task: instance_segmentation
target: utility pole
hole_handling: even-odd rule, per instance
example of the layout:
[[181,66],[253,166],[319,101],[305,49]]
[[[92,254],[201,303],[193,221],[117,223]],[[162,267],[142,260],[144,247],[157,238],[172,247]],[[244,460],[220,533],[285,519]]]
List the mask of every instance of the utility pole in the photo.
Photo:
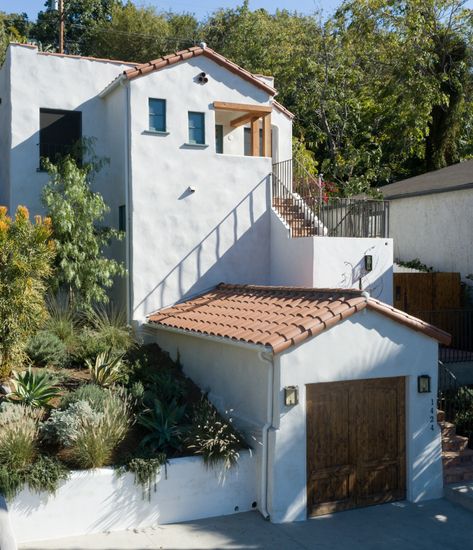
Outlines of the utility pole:
[[59,14],[60,18],[59,35],[59,53],[62,54],[64,53],[64,0],[59,0]]

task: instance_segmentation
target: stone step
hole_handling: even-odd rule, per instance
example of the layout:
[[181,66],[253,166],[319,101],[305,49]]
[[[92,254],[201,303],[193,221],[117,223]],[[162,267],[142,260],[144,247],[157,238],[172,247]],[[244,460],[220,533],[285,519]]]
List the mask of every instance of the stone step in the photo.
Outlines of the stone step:
[[466,449],[468,445],[469,439],[466,437],[456,435],[453,437],[442,437],[442,448],[443,452],[458,451],[462,451]]
[[444,487],[444,497],[448,500],[465,508],[473,512],[473,483],[459,483],[451,485]]
[[438,422],[442,422],[445,421],[445,412],[441,410],[437,410],[437,420]]
[[449,438],[454,437],[456,434],[456,428],[455,424],[449,422],[443,421],[439,422],[439,423],[442,433],[442,437]]
[[473,469],[472,465],[463,465],[444,469],[444,484],[447,485],[454,483],[457,483],[473,481]]
[[447,451],[442,453],[442,456],[444,468],[448,468],[453,467],[464,465],[470,465],[473,469],[473,449],[468,449],[468,448],[462,451]]

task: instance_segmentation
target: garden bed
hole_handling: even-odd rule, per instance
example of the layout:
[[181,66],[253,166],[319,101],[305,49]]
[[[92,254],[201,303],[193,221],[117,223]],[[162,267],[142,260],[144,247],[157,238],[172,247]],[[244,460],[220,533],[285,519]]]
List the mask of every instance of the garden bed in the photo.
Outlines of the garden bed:
[[200,457],[188,457],[171,459],[166,469],[162,468],[150,493],[135,484],[133,474],[127,473],[121,475],[111,468],[72,472],[69,479],[61,484],[55,494],[36,493],[24,488],[9,504],[9,513],[14,532],[19,543],[96,533],[148,527],[163,524],[231,514],[250,510],[256,506],[256,460],[250,451],[242,451],[236,466],[228,470],[223,467],[208,468]]

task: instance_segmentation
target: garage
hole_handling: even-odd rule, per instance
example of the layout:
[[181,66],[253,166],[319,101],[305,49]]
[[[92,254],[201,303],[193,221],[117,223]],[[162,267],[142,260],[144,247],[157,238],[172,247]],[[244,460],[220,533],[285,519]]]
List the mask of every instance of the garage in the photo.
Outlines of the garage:
[[308,515],[315,516],[380,503],[404,499],[406,495],[405,470],[405,377],[312,384],[307,385],[307,445]]

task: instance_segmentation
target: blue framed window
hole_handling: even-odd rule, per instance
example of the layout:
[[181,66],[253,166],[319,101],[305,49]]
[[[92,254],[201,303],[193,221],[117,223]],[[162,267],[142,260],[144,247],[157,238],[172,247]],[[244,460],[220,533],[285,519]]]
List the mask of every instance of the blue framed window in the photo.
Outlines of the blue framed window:
[[166,132],[166,100],[161,99],[149,98],[149,130],[157,132]]
[[189,139],[189,144],[205,144],[205,117],[204,113],[196,112],[188,112]]
[[218,123],[215,127],[216,148],[216,153],[221,154],[223,153],[223,125],[219,124]]

